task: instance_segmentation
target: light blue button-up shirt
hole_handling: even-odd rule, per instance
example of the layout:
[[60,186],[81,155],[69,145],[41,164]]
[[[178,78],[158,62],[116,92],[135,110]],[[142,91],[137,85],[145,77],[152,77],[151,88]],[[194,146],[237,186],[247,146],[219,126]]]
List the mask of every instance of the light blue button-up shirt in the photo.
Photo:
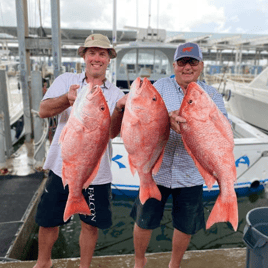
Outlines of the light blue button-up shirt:
[[[202,185],[204,181],[194,163],[194,162],[185,149],[180,135],[171,129],[169,139],[165,148],[163,161],[160,170],[154,177],[154,179],[158,185],[164,186],[168,188],[175,188],[190,187],[198,185]],[[166,78],[160,79],[154,83],[155,88],[159,91],[166,105],[168,112],[179,110],[184,96],[183,90],[180,87],[174,78]],[[221,94],[214,88],[201,81],[197,81],[198,85],[202,87],[209,95],[218,107],[221,112],[228,118],[228,117]]]

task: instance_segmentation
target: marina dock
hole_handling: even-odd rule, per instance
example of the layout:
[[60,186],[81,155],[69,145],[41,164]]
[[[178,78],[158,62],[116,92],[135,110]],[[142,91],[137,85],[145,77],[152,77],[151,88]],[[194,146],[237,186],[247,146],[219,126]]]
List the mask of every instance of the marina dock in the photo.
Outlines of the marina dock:
[[7,258],[18,259],[23,255],[28,239],[34,228],[34,217],[38,199],[42,193],[45,181],[44,178],[44,172],[35,170],[33,168],[33,145],[29,143],[25,143],[7,162],[8,171],[7,175],[0,176],[0,260]]
[[[34,170],[32,161],[33,145],[30,143],[24,143],[20,149],[8,161],[9,175],[0,176],[0,198],[1,202],[0,219],[0,268],[32,268],[36,261],[17,261],[23,253],[25,246],[33,228],[34,222],[34,217],[38,199],[42,193],[45,181],[43,172],[38,172]],[[203,268],[207,267],[220,268],[230,267],[235,268],[245,267],[246,261],[246,248],[233,248],[229,249],[201,250],[191,250],[186,252],[183,259],[182,268],[190,268],[194,267]],[[134,267],[134,254],[122,255],[94,256],[91,266],[93,268],[106,267],[121,268]],[[147,260],[146,268],[167,267],[169,263],[171,252],[161,252],[159,253],[150,253],[146,254]],[[64,259],[53,259],[53,268],[59,268],[63,267],[72,268],[79,267],[79,258],[68,258]],[[9,210],[5,209],[8,204]]]
[[[181,266],[183,268],[205,268],[209,267],[216,268],[223,268],[227,267],[238,268],[244,268],[246,264],[246,248],[234,248],[232,249],[204,250],[196,251],[187,251],[184,256]],[[130,254],[128,255],[106,256],[97,257],[93,257],[91,265],[92,268],[98,268],[102,267],[113,268],[134,268],[134,255]],[[152,253],[146,255],[147,259],[147,263],[145,268],[168,268],[171,252],[165,253]],[[53,260],[53,268],[75,268],[79,267],[79,258],[71,258],[69,259],[61,259]],[[23,262],[18,262],[0,263],[0,268],[31,268],[35,265],[35,261],[25,261]]]

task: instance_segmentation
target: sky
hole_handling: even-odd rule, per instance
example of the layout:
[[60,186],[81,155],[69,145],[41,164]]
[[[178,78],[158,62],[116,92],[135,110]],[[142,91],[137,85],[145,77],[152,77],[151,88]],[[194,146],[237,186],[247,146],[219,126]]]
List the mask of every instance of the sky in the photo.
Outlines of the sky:
[[[268,0],[195,0],[190,1],[168,0],[116,0],[116,24],[118,30],[122,30],[125,26],[146,28],[148,27],[164,29],[168,31],[201,32],[253,34],[268,34]],[[60,0],[60,22],[62,28],[89,29],[99,29],[112,30],[113,26],[113,0]],[[51,17],[50,0],[27,0],[28,4],[28,23],[30,27],[40,27],[40,22],[39,1],[41,6],[41,26],[46,27],[51,27]],[[0,0],[0,26],[16,26],[16,0]]]

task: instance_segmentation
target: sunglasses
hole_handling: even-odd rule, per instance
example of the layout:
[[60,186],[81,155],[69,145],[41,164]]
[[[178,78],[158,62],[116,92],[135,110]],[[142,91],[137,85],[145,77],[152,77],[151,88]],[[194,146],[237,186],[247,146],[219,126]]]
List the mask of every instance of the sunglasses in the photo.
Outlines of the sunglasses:
[[186,65],[188,62],[190,65],[191,66],[197,66],[199,64],[199,60],[192,58],[182,58],[178,60],[177,63],[178,66],[182,67]]

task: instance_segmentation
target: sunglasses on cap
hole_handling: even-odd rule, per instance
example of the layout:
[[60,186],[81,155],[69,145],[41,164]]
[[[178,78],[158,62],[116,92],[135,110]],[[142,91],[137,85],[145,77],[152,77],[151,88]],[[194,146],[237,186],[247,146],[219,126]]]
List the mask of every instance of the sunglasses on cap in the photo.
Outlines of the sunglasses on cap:
[[177,65],[181,67],[185,66],[188,62],[189,63],[191,67],[192,66],[197,66],[199,64],[199,60],[198,60],[194,58],[182,58],[178,60],[177,61]]

